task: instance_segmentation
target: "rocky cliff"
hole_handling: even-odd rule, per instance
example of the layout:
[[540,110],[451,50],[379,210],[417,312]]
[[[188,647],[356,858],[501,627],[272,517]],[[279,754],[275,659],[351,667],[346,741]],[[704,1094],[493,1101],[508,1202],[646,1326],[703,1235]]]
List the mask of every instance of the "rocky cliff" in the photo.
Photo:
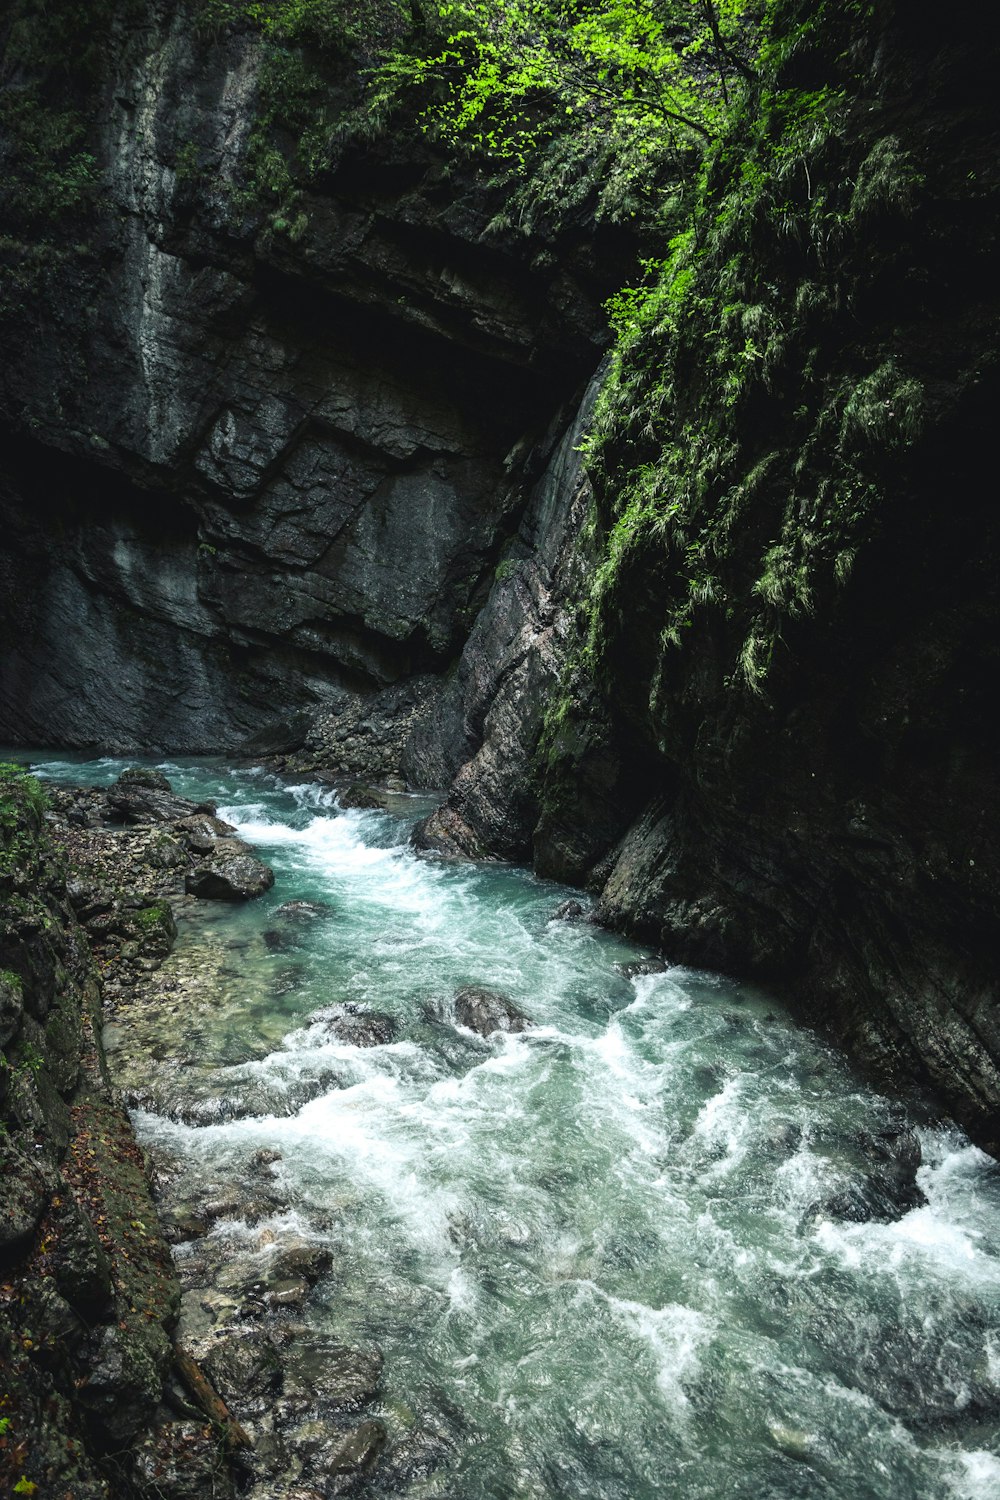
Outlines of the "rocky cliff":
[[765,61],[762,93],[694,197],[689,220],[621,342],[599,400],[589,470],[594,530],[548,559],[545,575],[562,577],[554,632],[534,600],[534,642],[519,659],[516,713],[485,668],[511,648],[510,602],[525,597],[522,579],[499,585],[472,638],[461,674],[474,715],[481,682],[499,690],[481,739],[424,835],[430,846],[479,853],[483,845],[599,891],[599,918],[643,934],[677,960],[760,975],[873,1067],[882,1081],[927,1080],[987,1150],[1000,1151],[1000,1035],[994,963],[1000,873],[988,831],[999,801],[991,722],[997,687],[997,526],[981,480],[991,469],[990,415],[1000,394],[996,347],[1000,311],[988,265],[998,243],[997,118],[990,82],[964,36],[943,41],[930,9],[882,6],[865,15],[786,4]]
[[[0,735],[9,740],[201,751],[230,748],[275,722],[447,670],[460,650],[536,476],[597,361],[604,334],[599,300],[615,285],[614,255],[592,261],[585,242],[544,243],[488,228],[503,202],[472,170],[456,180],[410,119],[372,142],[343,123],[333,131],[326,167],[295,190],[294,211],[262,181],[261,134],[277,94],[293,110],[273,54],[253,27],[206,32],[197,6],[102,6],[103,55],[91,65],[79,110],[99,123],[88,134],[91,182],[53,226],[10,170],[4,184],[16,234],[4,242],[6,359],[0,401],[7,436],[2,485],[4,662],[0,674]],[[18,63],[15,25],[5,100],[61,89],[51,59]],[[352,78],[335,58],[307,76],[350,114]],[[390,691],[388,719],[396,718],[401,699]],[[25,145],[26,177],[40,167]],[[302,738],[295,725],[271,743]]]
[[502,228],[496,187],[429,147],[411,117],[359,130],[344,68],[325,74],[322,160],[287,190],[287,163],[316,127],[315,74],[281,76],[258,32],[235,25],[207,32],[187,6],[106,4],[106,46],[83,91],[101,125],[90,141],[100,193],[82,193],[61,233],[41,232],[37,205],[14,215],[22,266],[38,266],[44,293],[8,298],[2,394],[5,452],[0,732],[13,740],[209,751],[256,741],[307,766],[392,773],[453,788],[421,836],[435,850],[533,861],[540,872],[594,887],[603,919],[639,930],[677,959],[760,974],[890,1079],[927,1080],[985,1147],[1000,1152],[1000,1043],[992,962],[999,879],[988,830],[998,800],[989,715],[996,688],[996,524],[982,485],[997,394],[997,122],[984,32],[941,35],[940,15],[924,5],[772,6],[756,84],[672,224],[595,386],[605,336],[597,304],[622,279],[628,236],[603,237],[584,213],[569,233],[520,237]]
[[184,1422],[169,1405],[174,1354],[170,1337],[181,1295],[127,1115],[109,1087],[102,1049],[98,972],[72,903],[65,864],[48,835],[39,783],[7,766],[0,768],[0,1167],[5,1195],[0,1220],[0,1366],[0,1480],[7,1493],[71,1494],[78,1500],[106,1496],[110,1479],[129,1493],[153,1493],[173,1450],[187,1449],[208,1473],[218,1466],[218,1443],[203,1418]]

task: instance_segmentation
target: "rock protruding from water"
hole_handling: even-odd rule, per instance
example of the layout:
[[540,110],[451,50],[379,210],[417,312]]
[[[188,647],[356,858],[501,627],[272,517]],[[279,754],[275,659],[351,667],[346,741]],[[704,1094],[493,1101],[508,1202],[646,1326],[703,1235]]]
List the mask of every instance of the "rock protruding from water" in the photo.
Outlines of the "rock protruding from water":
[[509,1033],[522,1033],[535,1024],[511,999],[500,992],[478,987],[465,987],[454,996],[454,1009],[457,1022],[485,1038],[498,1031]]
[[377,810],[386,808],[389,800],[388,793],[364,783],[354,782],[339,794],[338,798],[341,808],[348,810]]
[[107,804],[112,815],[120,821],[132,825],[156,822],[173,822],[191,815],[197,811],[199,805],[175,794],[168,779],[159,771],[143,768],[131,768],[124,771],[107,793]]
[[398,1025],[394,1017],[351,1002],[346,1002],[317,1013],[312,1020],[322,1022],[336,1040],[356,1047],[374,1047],[388,1044],[394,1040],[398,1030]]
[[175,830],[189,850],[194,854],[203,855],[212,853],[219,840],[237,834],[234,826],[219,818],[205,812],[187,815],[178,821]]
[[586,909],[580,901],[570,898],[559,904],[553,912],[550,920],[555,921],[578,922],[584,919],[586,915]]
[[274,885],[274,872],[254,854],[250,847],[239,839],[219,839],[210,857],[188,873],[185,882],[187,892],[203,899],[231,901],[245,901],[261,896]]

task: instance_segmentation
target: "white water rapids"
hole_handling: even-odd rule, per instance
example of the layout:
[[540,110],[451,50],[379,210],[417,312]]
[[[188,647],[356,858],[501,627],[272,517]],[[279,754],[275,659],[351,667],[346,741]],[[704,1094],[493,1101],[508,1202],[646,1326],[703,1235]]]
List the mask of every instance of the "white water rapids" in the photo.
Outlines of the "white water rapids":
[[[239,1180],[262,1147],[282,1153],[275,1170],[289,1206],[269,1227],[333,1249],[334,1267],[315,1292],[309,1317],[346,1344],[378,1343],[387,1359],[383,1417],[395,1438],[417,1427],[443,1434],[448,1459],[406,1493],[477,1500],[703,1500],[842,1496],[844,1500],[983,1500],[1000,1494],[1000,1170],[954,1129],[872,1094],[840,1057],[764,994],[718,976],[676,968],[626,979],[618,967],[649,952],[552,911],[569,893],[511,867],[455,865],[415,855],[405,841],[417,805],[401,797],[391,812],[341,812],[330,790],[284,786],[266,774],[191,763],[162,766],[181,795],[213,798],[277,872],[274,891],[245,910],[221,910],[179,945],[210,941],[229,955],[227,1000],[189,1024],[181,1007],[172,1023],[193,1087],[231,1101],[261,1101],[252,1114],[195,1125],[152,1107],[135,1116],[140,1140],[177,1155],[187,1179]],[[921,1138],[923,1203],[890,1222],[856,1221],[842,1210],[866,1172],[866,1146],[913,1126]],[[449,1002],[465,984],[503,990],[536,1022],[526,1033],[481,1039],[453,1024]],[[395,1018],[395,1038],[363,1049],[331,1036],[322,1009],[351,1001]],[[331,908],[283,953],[264,941],[281,904],[304,898]],[[211,1229],[239,1256],[267,1256],[260,1225],[227,1218]],[[64,781],[111,782],[122,763],[50,761],[34,768]]]

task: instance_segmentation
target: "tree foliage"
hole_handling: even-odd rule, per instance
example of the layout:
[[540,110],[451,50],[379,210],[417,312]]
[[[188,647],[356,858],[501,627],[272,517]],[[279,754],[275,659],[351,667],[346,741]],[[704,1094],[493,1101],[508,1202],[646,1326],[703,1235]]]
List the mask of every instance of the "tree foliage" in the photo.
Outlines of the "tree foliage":
[[553,135],[610,131],[644,139],[647,152],[666,137],[676,146],[709,141],[750,73],[755,7],[743,0],[458,0],[437,5],[425,21],[422,53],[397,53],[381,65],[381,80],[422,89],[433,96],[424,121],[451,144],[468,144],[495,159],[526,163]]

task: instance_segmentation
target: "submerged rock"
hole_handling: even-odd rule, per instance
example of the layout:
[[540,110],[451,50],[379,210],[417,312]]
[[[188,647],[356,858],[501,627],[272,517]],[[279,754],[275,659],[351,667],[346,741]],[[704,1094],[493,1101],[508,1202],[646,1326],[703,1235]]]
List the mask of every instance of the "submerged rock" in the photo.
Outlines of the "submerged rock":
[[284,1353],[286,1395],[303,1394],[311,1396],[317,1391],[322,1391],[324,1400],[333,1410],[350,1411],[359,1409],[374,1400],[381,1389],[383,1362],[381,1351],[377,1349],[366,1350],[322,1342],[307,1342],[290,1331],[289,1336],[295,1340]]
[[275,912],[275,916],[289,922],[305,924],[311,923],[333,915],[333,909],[328,903],[316,901],[302,900],[295,900],[282,904]]
[[426,1480],[447,1462],[453,1451],[453,1444],[443,1433],[430,1429],[417,1428],[393,1445],[379,1466],[380,1483],[391,1493]]
[[386,1444],[388,1436],[385,1426],[379,1420],[365,1420],[352,1430],[323,1455],[323,1468],[335,1478],[330,1493],[335,1494],[349,1493],[357,1483],[373,1470]]
[[521,1033],[534,1025],[533,1021],[511,1000],[500,992],[476,987],[468,987],[459,991],[454,998],[455,1017],[458,1023],[484,1037],[499,1031],[510,1033]]

